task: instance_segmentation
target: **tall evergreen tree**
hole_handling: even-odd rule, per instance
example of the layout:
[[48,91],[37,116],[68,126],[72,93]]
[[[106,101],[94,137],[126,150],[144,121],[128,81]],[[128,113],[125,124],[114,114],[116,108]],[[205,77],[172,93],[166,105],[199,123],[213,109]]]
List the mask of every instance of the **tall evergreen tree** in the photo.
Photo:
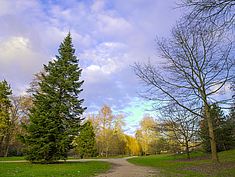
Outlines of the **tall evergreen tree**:
[[0,156],[4,156],[8,154],[6,154],[7,143],[9,143],[9,136],[10,118],[10,110],[11,104],[10,97],[12,93],[12,91],[10,87],[7,82],[7,81],[3,80],[5,81],[0,82]]
[[228,126],[229,126],[232,133],[232,135],[231,148],[235,148],[235,101],[234,99],[234,103],[233,103],[231,108],[230,111],[227,122],[228,122]]
[[[234,145],[235,141],[235,139],[233,135],[234,127],[234,123],[233,125],[232,120],[229,116],[225,117],[222,110],[218,105],[214,104],[210,107],[212,107],[211,112],[213,123],[215,136],[217,145],[217,149],[218,151],[222,151],[231,149]],[[210,139],[208,130],[206,122],[207,121],[203,119],[200,124],[200,136],[203,142],[203,146],[206,151],[209,152],[211,151],[210,144]]]
[[76,147],[77,148],[75,148],[77,152],[80,156],[81,158],[86,157],[93,157],[96,153],[97,152],[96,148],[95,135],[93,127],[90,121],[88,121],[80,128],[82,128],[79,135],[75,140],[74,143]]
[[60,46],[58,51],[59,55],[56,56],[56,60],[51,61],[48,65],[44,65],[45,73],[42,73],[42,78],[39,83],[39,88],[33,98],[34,105],[30,112],[30,124],[26,128],[28,135],[24,137],[24,141],[27,146],[26,154],[26,158],[32,162],[36,161],[44,163],[52,163],[60,159],[66,159],[68,150],[72,148],[71,143],[75,135],[78,135],[79,126],[82,119],[82,115],[85,109],[82,105],[84,99],[79,99],[79,95],[82,90],[81,87],[83,83],[80,79],[82,69],[78,65],[78,60],[75,54],[75,50],[73,47],[71,35],[69,33]]

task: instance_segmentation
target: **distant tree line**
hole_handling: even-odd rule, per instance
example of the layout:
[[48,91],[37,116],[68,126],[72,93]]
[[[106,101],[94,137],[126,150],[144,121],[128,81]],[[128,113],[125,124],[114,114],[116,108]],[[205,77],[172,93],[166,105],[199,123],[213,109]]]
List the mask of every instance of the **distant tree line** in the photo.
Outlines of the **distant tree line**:
[[[71,141],[71,148],[65,154],[81,158],[96,157],[103,157],[131,155],[149,155],[165,153],[187,153],[190,159],[190,152],[194,150],[203,150],[207,152],[211,152],[210,145],[210,139],[206,121],[192,114],[188,114],[188,112],[176,106],[169,111],[165,111],[160,114],[164,115],[164,119],[158,118],[154,118],[148,115],[144,116],[140,122],[139,127],[136,131],[134,136],[128,135],[123,130],[124,126],[123,115],[114,115],[110,107],[105,104],[98,114],[93,114],[87,115],[85,120],[82,121],[77,132]],[[1,156],[27,155],[27,144],[21,143],[20,138],[28,134],[24,127],[30,125],[30,110],[33,106],[32,96],[25,96],[15,97],[11,96],[11,90],[6,81],[2,81],[1,93],[5,94],[5,107],[7,111],[1,114],[6,119],[1,119]],[[217,104],[212,105],[213,125],[215,128],[215,136],[218,152],[235,148],[235,111],[233,106],[228,114],[224,115],[223,111]]]

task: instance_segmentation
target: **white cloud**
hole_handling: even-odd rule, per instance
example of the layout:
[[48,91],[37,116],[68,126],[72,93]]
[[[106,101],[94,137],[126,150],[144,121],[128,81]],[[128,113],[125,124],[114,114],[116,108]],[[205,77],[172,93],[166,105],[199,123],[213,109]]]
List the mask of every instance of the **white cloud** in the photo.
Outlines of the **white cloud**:
[[73,30],[70,32],[72,33],[73,41],[74,42],[77,44],[78,44],[78,51],[81,47],[82,48],[86,49],[89,48],[95,44],[95,39],[93,38],[88,34],[80,34],[77,32]]
[[[17,17],[21,16],[21,17],[25,15],[30,14],[30,17],[36,16],[40,16],[42,13],[41,9],[41,5],[39,1],[35,0],[1,0],[0,3],[0,18],[1,16],[5,16],[8,18],[11,16],[17,16]],[[20,20],[24,20],[22,17]]]
[[120,72],[123,68],[129,67],[127,58],[126,53],[127,48],[124,44],[116,42],[104,42],[95,47],[96,48],[85,50],[81,55],[81,57],[85,64],[83,65],[86,65],[83,71],[83,76],[84,80],[86,80],[87,84],[93,83],[97,83],[98,84],[105,81],[109,80],[109,82],[113,82],[110,79],[116,74]]
[[23,65],[28,64],[26,63],[35,59],[35,55],[38,55],[30,49],[30,43],[29,39],[25,38],[21,36],[13,36],[6,40],[1,42],[0,45],[0,63],[5,64],[3,63],[9,64],[13,62],[18,62],[22,64]]
[[43,33],[41,35],[42,40],[44,40],[43,43],[49,45],[46,47],[52,47],[53,44],[55,48],[56,45],[57,49],[62,39],[67,35],[68,31],[66,31],[55,26],[50,26],[45,28]]
[[2,0],[1,2],[0,0],[0,16],[7,14],[10,8],[10,4],[6,1]]
[[104,9],[105,5],[105,0],[94,0],[94,2],[91,7],[92,11],[97,12],[102,11]]
[[33,49],[31,43],[30,39],[27,38],[22,36],[13,36],[11,37],[1,41],[0,44],[0,68],[1,72],[0,76],[0,80],[5,79],[9,82],[13,89],[13,93],[16,94],[22,94],[25,92],[26,86],[30,81],[32,79],[32,75],[40,70],[42,66],[42,59],[45,59],[45,56],[43,54],[39,53]]
[[108,14],[99,14],[98,13],[97,20],[99,31],[105,35],[112,35],[120,37],[121,36],[123,37],[132,32],[132,26],[126,19],[116,16],[112,16]]
[[86,50],[85,49],[81,55],[81,58],[84,60],[88,60],[92,62],[93,64],[102,65],[106,65],[106,63],[111,61],[112,60],[120,64],[124,61],[124,57],[127,51],[126,50],[128,49],[126,45],[122,43],[116,42],[103,42],[93,47],[95,48],[90,48]]
[[108,59],[106,64],[101,66],[92,64],[83,70],[83,75],[84,81],[85,79],[87,83],[96,83],[103,82],[107,80],[111,74],[113,74],[117,71],[118,67],[118,66],[113,60],[109,59]]
[[231,98],[233,94],[232,90],[231,89],[231,83],[229,83],[227,82],[226,84],[222,86],[221,84],[216,85],[210,88],[210,92],[216,91],[217,89],[217,92],[212,95],[211,94],[211,98],[214,100],[212,101],[218,100],[222,100],[220,99],[224,100],[231,99]]

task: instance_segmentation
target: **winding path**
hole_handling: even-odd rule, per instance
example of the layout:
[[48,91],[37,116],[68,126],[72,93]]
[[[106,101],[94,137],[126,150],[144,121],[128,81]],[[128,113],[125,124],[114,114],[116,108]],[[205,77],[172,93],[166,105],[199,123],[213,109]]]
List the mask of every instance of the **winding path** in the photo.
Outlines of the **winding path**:
[[104,174],[101,174],[96,177],[155,177],[160,176],[158,171],[152,168],[142,166],[138,166],[130,163],[126,160],[129,158],[120,158],[116,159],[102,159],[100,160],[105,161],[111,163],[113,166],[109,171]]

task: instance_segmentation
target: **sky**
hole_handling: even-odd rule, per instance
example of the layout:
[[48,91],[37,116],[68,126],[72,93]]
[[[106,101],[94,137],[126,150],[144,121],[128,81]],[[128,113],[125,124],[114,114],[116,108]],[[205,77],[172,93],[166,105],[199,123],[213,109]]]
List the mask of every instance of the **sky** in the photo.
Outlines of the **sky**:
[[96,113],[105,104],[110,106],[115,114],[123,113],[126,124],[125,129],[127,133],[133,134],[143,116],[147,114],[154,114],[148,111],[151,109],[151,103],[144,100],[138,94],[142,87],[140,82],[134,73],[132,67],[136,61],[143,63],[149,60],[161,60],[157,54],[156,47],[156,37],[168,37],[172,28],[183,12],[176,8],[176,0],[85,0],[0,0],[0,80],[6,79],[11,86],[15,95],[24,94],[35,73],[39,72],[48,61],[52,60],[58,52],[57,51],[60,44],[70,30],[72,36],[73,42],[80,65],[83,70],[82,75],[84,82],[81,98],[85,99],[84,105],[88,108],[86,114],[91,113]]

